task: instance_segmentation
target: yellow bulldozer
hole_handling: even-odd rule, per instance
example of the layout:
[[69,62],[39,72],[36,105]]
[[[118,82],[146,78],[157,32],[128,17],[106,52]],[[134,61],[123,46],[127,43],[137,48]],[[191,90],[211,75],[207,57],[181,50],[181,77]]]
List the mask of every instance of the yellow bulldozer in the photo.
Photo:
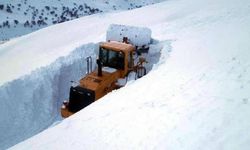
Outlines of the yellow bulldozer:
[[[130,43],[128,37],[123,37],[123,39],[121,42],[117,41],[111,41],[103,42],[99,44],[99,56],[96,61],[97,65],[97,69],[93,71],[89,71],[89,65],[88,64],[87,71],[88,69],[88,74],[82,78],[77,86],[71,86],[69,94],[69,100],[63,102],[61,109],[61,116],[65,118],[70,116],[75,113],[102,97],[113,90],[122,87],[118,82],[119,79],[124,79],[128,76],[130,72],[135,72],[136,78],[140,78],[146,74],[146,69],[143,64],[146,63],[146,59],[143,57],[139,57],[136,62],[134,56],[137,52],[138,48]],[[148,47],[141,49],[142,50],[148,50]],[[92,59],[87,59],[89,63]]]

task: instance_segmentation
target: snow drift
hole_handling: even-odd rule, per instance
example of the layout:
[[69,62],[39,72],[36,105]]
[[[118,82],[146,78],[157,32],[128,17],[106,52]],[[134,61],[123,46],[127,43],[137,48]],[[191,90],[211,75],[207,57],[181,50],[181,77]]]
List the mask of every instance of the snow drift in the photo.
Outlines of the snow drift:
[[132,26],[119,25],[115,24],[111,24],[107,30],[106,41],[116,41],[123,42],[123,38],[126,37],[129,39],[129,43],[136,46],[145,46],[149,45],[151,41],[151,36],[152,32],[149,28],[143,27],[145,28],[140,27],[140,28]]

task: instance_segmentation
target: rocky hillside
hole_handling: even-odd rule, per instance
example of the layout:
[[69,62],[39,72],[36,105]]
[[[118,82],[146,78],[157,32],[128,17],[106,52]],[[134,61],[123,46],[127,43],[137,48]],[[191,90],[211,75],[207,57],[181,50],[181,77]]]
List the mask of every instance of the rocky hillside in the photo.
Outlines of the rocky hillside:
[[56,24],[75,19],[83,16],[90,15],[98,13],[107,12],[117,10],[128,10],[142,7],[143,6],[153,4],[164,0],[140,0],[136,1],[122,0],[70,0],[72,1],[64,0],[45,0],[41,1],[23,0],[11,0],[9,1],[0,2],[0,41],[4,41],[9,39],[15,37],[32,32],[50,25]]

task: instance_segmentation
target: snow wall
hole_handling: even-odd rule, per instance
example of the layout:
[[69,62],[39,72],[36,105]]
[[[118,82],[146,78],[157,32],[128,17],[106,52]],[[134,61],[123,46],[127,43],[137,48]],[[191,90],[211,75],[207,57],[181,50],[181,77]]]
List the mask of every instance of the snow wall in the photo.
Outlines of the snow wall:
[[60,119],[59,111],[63,100],[67,99],[70,86],[71,86],[70,80],[78,81],[86,72],[86,63],[85,58],[88,56],[92,56],[93,60],[93,66],[94,66],[98,44],[87,44],[75,49],[67,56],[58,58],[55,62],[48,66],[40,68],[34,71],[30,74],[6,84],[0,87],[0,113],[2,117],[0,119],[0,149],[5,149],[23,140],[28,138],[49,127],[54,122]]
[[107,41],[118,41],[123,42],[123,37],[128,37],[130,43],[136,46],[138,46],[149,45],[151,41],[151,36],[152,32],[149,28],[143,27],[138,27],[121,25],[111,24],[108,29],[107,31],[106,38]]

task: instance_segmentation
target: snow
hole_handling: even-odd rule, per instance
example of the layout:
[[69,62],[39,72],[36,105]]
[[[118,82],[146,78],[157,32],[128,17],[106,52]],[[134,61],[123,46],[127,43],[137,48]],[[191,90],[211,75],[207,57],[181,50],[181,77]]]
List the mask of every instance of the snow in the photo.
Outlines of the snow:
[[129,43],[136,46],[146,46],[150,44],[151,38],[151,31],[149,28],[143,27],[145,28],[141,27],[127,26],[123,25],[111,24],[107,30],[106,41],[116,41],[123,42],[123,38],[126,37],[129,39]]
[[[45,39],[50,44],[46,35],[50,33],[56,43],[65,44],[61,47],[52,45],[49,50],[38,47],[35,53],[29,55],[29,50],[23,50],[24,58],[18,56],[16,47],[26,48],[27,44],[20,38],[0,45],[0,63],[2,67],[5,62],[1,60],[9,51],[13,51],[9,59],[15,56],[23,62],[28,63],[27,55],[36,60],[37,54],[48,54],[49,58],[40,64],[35,63],[33,68],[29,68],[23,73],[9,69],[5,76],[14,72],[15,77],[3,78],[1,73],[2,84],[0,91],[0,96],[16,87],[14,82],[22,79],[21,74],[29,78],[35,75],[29,73],[36,68],[48,66],[60,56],[65,56],[78,47],[91,41],[95,43],[105,39],[105,31],[111,23],[149,27],[152,31],[153,38],[160,40],[163,47],[159,61],[146,76],[135,81],[130,81],[124,88],[114,91],[72,116],[64,120],[60,123],[9,149],[143,149],[196,149],[219,149],[234,149],[248,150],[250,141],[249,130],[250,123],[249,119],[250,111],[249,107],[250,93],[250,55],[249,51],[250,27],[250,2],[246,0],[240,2],[233,0],[194,0],[190,1],[180,0],[178,1],[169,1],[139,9],[126,12],[103,14],[81,18],[77,20],[50,27],[29,35],[29,42],[39,43],[37,39]],[[72,80],[70,71],[54,71],[63,77],[60,81]],[[15,109],[8,105],[14,105],[14,98],[9,104],[5,101],[1,101],[0,110]],[[17,124],[14,119],[12,123],[8,117],[4,122],[0,121],[1,129],[6,120],[9,126]],[[60,85],[60,82],[53,84],[53,88],[69,88],[66,84]],[[44,84],[44,88],[51,83],[49,79],[47,82],[36,82],[39,86]],[[21,97],[28,97],[25,88],[18,88],[23,89]],[[1,132],[1,142],[5,130],[13,132],[6,127]],[[36,112],[36,107],[31,113],[35,113],[35,120],[40,118]],[[41,78],[47,79],[48,75],[36,74]],[[1,90],[6,86],[14,86],[8,90]],[[28,83],[23,81],[22,87],[27,87]],[[58,36],[61,31],[66,31],[62,35]],[[3,53],[3,48],[9,46]],[[78,67],[71,71],[79,70]],[[20,113],[26,112],[27,108]],[[157,54],[153,52],[148,55]],[[32,129],[31,125],[26,127]],[[65,41],[61,36],[66,37]],[[56,52],[56,55],[49,55]],[[0,114],[7,114],[5,111]],[[69,62],[65,62],[66,67]],[[51,69],[46,73],[51,73]],[[50,105],[51,109],[56,109]]]
[[[52,62],[59,57],[68,55],[73,49],[87,43],[91,42],[95,42],[99,41],[101,37],[96,37],[95,40],[87,39],[90,38],[92,33],[85,30],[86,31],[79,31],[79,28],[73,30],[69,30],[66,24],[63,26],[59,24],[58,27],[54,26],[47,29],[43,29],[23,37],[16,39],[10,41],[4,44],[0,45],[0,62],[1,66],[0,71],[1,72],[0,77],[0,86],[7,82],[13,80],[30,73],[37,68],[42,67],[48,65]],[[90,35],[86,38],[81,39],[83,35]],[[92,28],[91,26],[85,26],[85,29]],[[71,41],[70,45],[67,41]]]
[[109,73],[113,73],[117,70],[116,69],[108,67],[102,67],[102,71],[104,71]]
[[24,76],[0,87],[0,112],[1,116],[0,121],[1,124],[0,129],[1,136],[0,137],[0,144],[2,148],[15,144],[49,127],[54,121],[59,119],[59,111],[62,103],[68,96],[68,92],[71,84],[70,81],[73,80],[77,81],[86,71],[86,62],[83,62],[85,56],[92,56],[94,59],[96,56],[95,52],[97,48],[98,48],[96,44],[88,44],[75,49],[67,56],[59,58],[54,62],[48,66],[40,68],[34,71],[29,75]]

